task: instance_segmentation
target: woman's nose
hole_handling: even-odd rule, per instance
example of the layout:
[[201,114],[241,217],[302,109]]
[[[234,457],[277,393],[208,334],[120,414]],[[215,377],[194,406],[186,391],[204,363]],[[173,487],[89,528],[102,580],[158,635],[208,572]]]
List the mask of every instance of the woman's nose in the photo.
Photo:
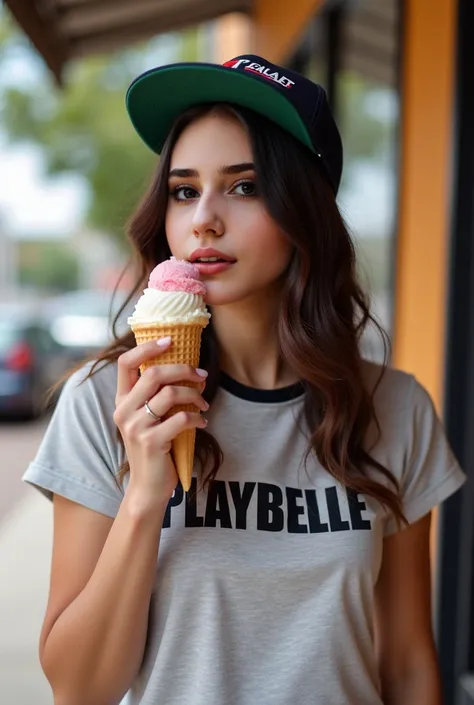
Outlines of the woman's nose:
[[217,206],[212,200],[201,197],[194,212],[192,225],[193,227],[193,233],[197,236],[201,236],[210,232],[215,236],[220,236],[224,234],[225,228],[222,216],[219,214]]

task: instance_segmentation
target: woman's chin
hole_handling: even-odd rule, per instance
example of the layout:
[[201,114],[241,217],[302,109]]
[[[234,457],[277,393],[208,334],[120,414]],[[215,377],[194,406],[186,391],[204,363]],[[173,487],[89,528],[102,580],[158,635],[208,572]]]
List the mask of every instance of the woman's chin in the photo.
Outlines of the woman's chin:
[[211,307],[229,305],[237,303],[243,299],[244,297],[236,292],[226,291],[218,288],[221,288],[207,285],[207,293],[204,299],[205,304]]
[[204,300],[205,304],[209,307],[214,307],[227,305],[235,302],[232,298],[230,301],[228,297],[218,296],[207,296]]

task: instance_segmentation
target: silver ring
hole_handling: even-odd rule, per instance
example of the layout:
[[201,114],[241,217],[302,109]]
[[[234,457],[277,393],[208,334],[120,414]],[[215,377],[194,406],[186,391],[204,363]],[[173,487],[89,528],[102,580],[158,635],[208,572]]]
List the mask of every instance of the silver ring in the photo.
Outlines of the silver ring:
[[146,411],[155,421],[156,422],[161,422],[161,417],[157,416],[151,409],[149,406],[148,401],[146,401],[144,407]]

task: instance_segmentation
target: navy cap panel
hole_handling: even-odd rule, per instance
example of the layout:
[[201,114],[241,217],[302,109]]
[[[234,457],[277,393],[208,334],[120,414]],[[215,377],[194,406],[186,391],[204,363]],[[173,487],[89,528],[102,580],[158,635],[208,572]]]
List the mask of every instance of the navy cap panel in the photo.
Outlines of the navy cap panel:
[[308,129],[310,129],[312,116],[324,100],[325,96],[322,87],[314,83],[305,77],[291,70],[275,65],[261,57],[254,55],[242,55],[223,64],[222,66],[248,74],[266,83],[271,82],[273,88],[282,94],[286,99],[291,101],[300,114]]

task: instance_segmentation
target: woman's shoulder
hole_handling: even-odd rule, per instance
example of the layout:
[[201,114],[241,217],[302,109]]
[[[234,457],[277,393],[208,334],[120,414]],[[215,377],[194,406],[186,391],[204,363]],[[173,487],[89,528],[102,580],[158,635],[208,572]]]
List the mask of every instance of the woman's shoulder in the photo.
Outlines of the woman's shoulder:
[[434,428],[443,425],[432,396],[425,386],[412,374],[393,367],[387,367],[371,362],[364,361],[364,369],[363,374],[367,387],[372,394],[375,413],[381,427],[390,427],[410,436],[415,433],[430,432]]
[[72,398],[81,398],[93,396],[105,400],[114,400],[117,382],[117,361],[110,362],[99,359],[95,359],[86,362],[72,372],[66,381],[61,392],[61,396],[66,396]]
[[51,500],[54,492],[113,518],[117,513],[123,493],[117,482],[117,477],[123,461],[123,451],[118,441],[113,416],[115,407],[116,381],[116,363],[106,364],[100,360],[85,363],[71,374],[65,383],[36,455],[22,479],[37,488]]
[[373,396],[375,406],[389,409],[393,412],[406,412],[420,404],[432,404],[431,399],[427,391],[414,375],[394,367],[381,365],[364,359],[362,367],[363,379],[366,387]]
[[93,434],[100,428],[103,432],[107,431],[112,436],[115,432],[113,419],[115,408],[117,373],[117,362],[109,363],[100,359],[85,362],[71,373],[62,388],[52,419],[52,426],[66,424],[87,429]]
[[[424,386],[413,375],[398,369],[364,362],[364,375],[373,392],[374,406],[379,429],[372,426],[373,438],[369,436],[371,455],[388,468],[399,483],[405,518],[412,523],[428,513],[462,486],[466,479],[449,444],[442,421],[439,416],[432,398]],[[385,534],[389,535],[398,529],[393,516],[385,525]]]

